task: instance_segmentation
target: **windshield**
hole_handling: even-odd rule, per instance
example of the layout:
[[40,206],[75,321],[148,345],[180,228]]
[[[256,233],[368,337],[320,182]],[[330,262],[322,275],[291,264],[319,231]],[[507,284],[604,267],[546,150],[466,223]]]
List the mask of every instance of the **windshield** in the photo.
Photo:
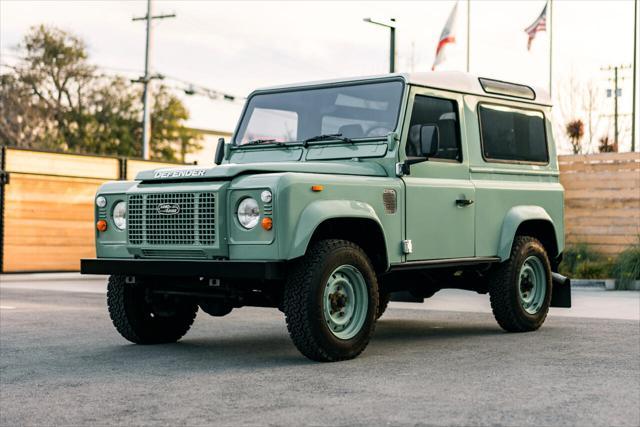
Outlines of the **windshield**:
[[285,92],[259,94],[251,97],[235,139],[237,145],[259,142],[300,142],[323,135],[340,136],[351,139],[385,136],[396,128],[404,83],[398,80],[381,82],[309,89],[295,89]]

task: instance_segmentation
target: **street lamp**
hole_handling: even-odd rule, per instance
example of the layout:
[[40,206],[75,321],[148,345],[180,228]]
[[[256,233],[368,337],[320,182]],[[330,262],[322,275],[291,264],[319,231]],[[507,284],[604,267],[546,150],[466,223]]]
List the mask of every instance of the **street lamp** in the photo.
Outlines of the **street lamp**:
[[390,29],[390,45],[389,54],[390,52],[389,61],[389,67],[390,73],[394,73],[395,71],[396,54],[395,53],[395,39],[396,21],[393,17],[387,22],[374,21],[370,18],[364,18],[362,21],[385,27]]

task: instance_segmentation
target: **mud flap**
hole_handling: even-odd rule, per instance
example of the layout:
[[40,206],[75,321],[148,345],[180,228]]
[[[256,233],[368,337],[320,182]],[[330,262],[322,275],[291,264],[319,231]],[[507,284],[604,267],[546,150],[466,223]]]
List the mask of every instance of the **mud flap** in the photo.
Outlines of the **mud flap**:
[[558,273],[554,272],[552,274],[552,296],[550,304],[551,307],[571,308],[571,290],[570,279]]

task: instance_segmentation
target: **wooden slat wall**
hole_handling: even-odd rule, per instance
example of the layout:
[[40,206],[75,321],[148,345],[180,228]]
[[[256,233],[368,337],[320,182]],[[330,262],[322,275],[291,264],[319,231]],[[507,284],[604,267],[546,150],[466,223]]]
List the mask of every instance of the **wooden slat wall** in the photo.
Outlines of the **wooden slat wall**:
[[[1,272],[44,271],[78,271],[80,258],[95,256],[93,204],[96,190],[104,181],[120,179],[120,160],[116,158],[64,154],[12,149],[6,149],[6,169],[10,174],[10,183],[4,187],[4,236]],[[135,162],[134,167],[146,165],[146,169],[171,165],[161,163]]]
[[640,153],[600,153],[602,154],[563,156],[559,156],[560,180],[565,189],[565,228],[567,244],[586,243],[596,250],[608,255],[616,255],[633,243],[638,243],[640,236]]
[[85,257],[95,257],[94,243],[93,202],[96,189],[104,180],[96,179],[58,177],[15,173],[11,175],[10,184],[5,187],[4,246],[3,271],[7,272],[26,271],[79,271],[79,259]]
[[[78,271],[80,258],[94,256],[93,200],[97,187],[106,180],[119,179],[119,160],[114,158],[81,156],[7,149],[6,170],[11,173],[10,184],[5,186],[3,272],[28,271]],[[561,181],[565,189],[565,219],[567,244],[588,243],[595,249],[607,254],[617,254],[631,244],[636,243],[640,234],[640,153],[610,153],[584,156],[560,156]],[[138,170],[177,165],[158,163],[129,161],[127,177],[131,179]]]

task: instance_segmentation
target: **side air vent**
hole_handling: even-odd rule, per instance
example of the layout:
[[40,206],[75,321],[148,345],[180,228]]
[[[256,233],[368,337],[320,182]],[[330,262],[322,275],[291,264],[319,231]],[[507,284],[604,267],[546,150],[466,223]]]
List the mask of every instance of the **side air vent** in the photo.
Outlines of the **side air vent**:
[[390,214],[395,214],[397,210],[397,195],[395,189],[384,189],[383,194],[383,202],[385,213]]

